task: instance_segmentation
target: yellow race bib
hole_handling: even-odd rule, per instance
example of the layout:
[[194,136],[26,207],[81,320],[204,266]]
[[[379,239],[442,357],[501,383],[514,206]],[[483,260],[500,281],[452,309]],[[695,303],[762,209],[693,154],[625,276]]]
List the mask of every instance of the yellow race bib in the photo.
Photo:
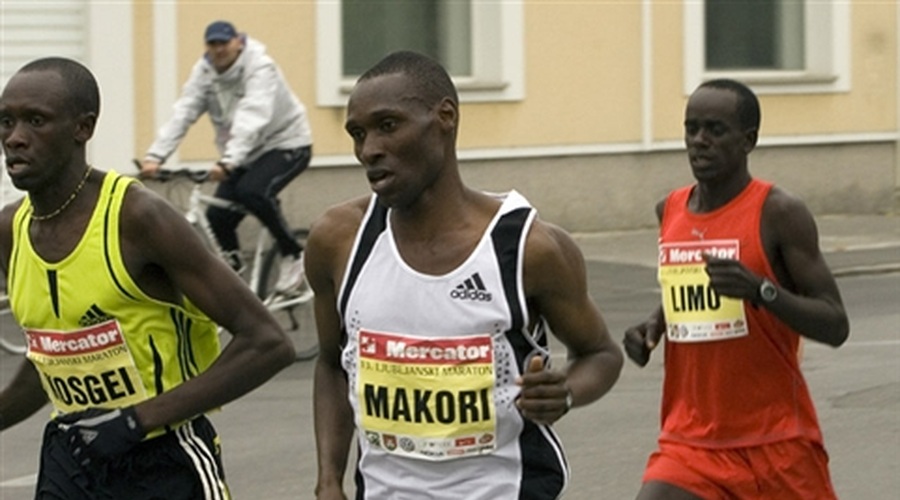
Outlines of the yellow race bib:
[[117,321],[110,320],[99,324],[77,330],[64,332],[32,329],[25,330],[28,341],[28,356],[39,372],[46,392],[55,409],[64,413],[79,411],[91,407],[117,408],[132,405],[145,400],[146,396],[139,373]]
[[667,339],[676,342],[696,342],[713,341],[746,336],[748,332],[743,300],[719,296],[710,286],[703,259],[703,254],[711,254],[720,258],[739,259],[739,240],[711,240],[691,242],[665,243],[660,245],[660,252],[658,276],[662,291],[662,300],[667,326]]
[[494,385],[493,344],[489,334],[438,339],[363,330],[359,331],[358,392],[362,428],[368,441],[389,453],[420,459],[437,461],[494,452],[496,444],[496,418],[494,408]]

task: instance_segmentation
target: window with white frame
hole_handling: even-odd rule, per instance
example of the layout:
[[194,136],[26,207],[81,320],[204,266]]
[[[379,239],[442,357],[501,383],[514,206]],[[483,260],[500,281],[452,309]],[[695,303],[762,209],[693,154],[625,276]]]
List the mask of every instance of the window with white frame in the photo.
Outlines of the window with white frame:
[[84,62],[86,54],[86,9],[84,0],[59,0],[52,2],[0,2],[0,86],[4,84],[21,66],[32,60],[51,55],[67,57]]
[[[134,155],[134,108],[133,35],[132,22],[134,18],[132,2],[102,2],[91,0],[0,1],[0,88],[24,64],[38,58],[53,56],[65,57],[84,63],[95,76],[101,89],[103,103],[97,129],[88,146],[88,158],[93,164],[111,166]],[[0,195],[2,195],[2,179],[0,179]]]
[[441,62],[455,80],[462,102],[473,102],[519,100],[524,97],[523,40],[523,0],[492,1],[470,0],[448,2],[444,0],[412,0],[401,2],[373,2],[369,0],[318,0],[317,71],[317,103],[326,106],[343,106],[357,77],[388,53],[397,50],[414,50],[430,56]]
[[704,80],[721,77],[735,78],[750,84],[759,93],[837,92],[849,90],[849,2],[838,0],[712,0],[698,1],[685,0],[685,92],[689,93]]

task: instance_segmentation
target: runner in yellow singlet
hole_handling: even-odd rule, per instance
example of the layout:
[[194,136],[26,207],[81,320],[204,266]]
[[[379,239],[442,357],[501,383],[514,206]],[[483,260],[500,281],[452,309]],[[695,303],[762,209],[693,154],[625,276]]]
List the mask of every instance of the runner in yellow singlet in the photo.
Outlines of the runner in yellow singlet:
[[[0,430],[19,423],[50,403],[53,409],[44,436],[35,498],[76,500],[102,498],[227,499],[217,433],[203,414],[239,397],[266,381],[293,361],[293,347],[268,312],[232,270],[211,253],[174,208],[137,182],[88,166],[84,150],[94,131],[100,107],[99,87],[89,69],[65,58],[45,58],[28,63],[11,78],[0,96],[0,134],[9,178],[28,195],[0,211],[0,263],[7,276],[11,308],[28,341],[27,359],[0,396]],[[234,338],[220,354],[215,322],[233,332]]]

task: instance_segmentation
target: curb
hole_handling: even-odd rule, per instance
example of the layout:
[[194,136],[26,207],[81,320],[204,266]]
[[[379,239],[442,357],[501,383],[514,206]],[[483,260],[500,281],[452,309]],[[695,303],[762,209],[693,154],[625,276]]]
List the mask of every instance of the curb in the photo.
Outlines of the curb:
[[894,272],[900,272],[900,263],[885,263],[887,264],[864,265],[833,269],[832,273],[835,278],[846,277],[870,275],[891,273]]

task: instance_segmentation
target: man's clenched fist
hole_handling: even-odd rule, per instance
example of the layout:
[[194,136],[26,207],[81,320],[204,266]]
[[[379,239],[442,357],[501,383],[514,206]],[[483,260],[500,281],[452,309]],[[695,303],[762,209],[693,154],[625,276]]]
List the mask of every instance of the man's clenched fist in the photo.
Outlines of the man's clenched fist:
[[104,409],[90,409],[80,412],[63,415],[57,418],[60,429],[65,431],[67,440],[71,447],[73,457],[83,465],[88,465],[93,459],[104,460],[124,454],[141,441],[146,434],[139,422],[133,406],[114,410]]

